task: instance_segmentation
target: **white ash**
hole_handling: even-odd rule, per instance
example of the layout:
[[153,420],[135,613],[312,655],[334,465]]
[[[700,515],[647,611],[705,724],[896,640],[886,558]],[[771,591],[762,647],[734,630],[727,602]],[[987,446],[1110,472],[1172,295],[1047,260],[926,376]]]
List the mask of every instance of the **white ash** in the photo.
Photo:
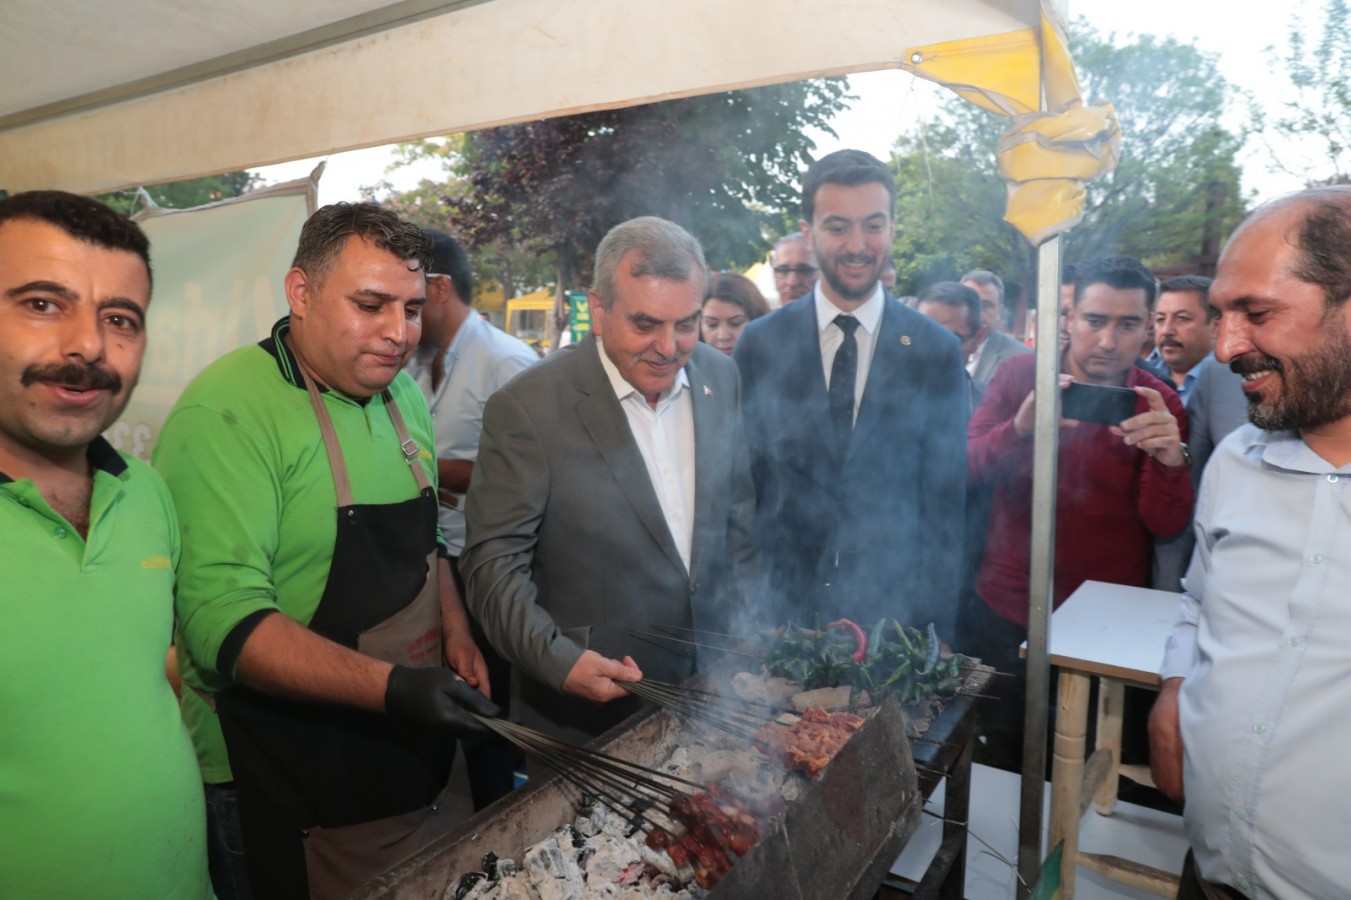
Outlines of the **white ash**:
[[[643,832],[635,830],[629,818],[598,801],[580,806],[573,821],[523,853],[519,867],[509,858],[497,861],[497,878],[484,878],[455,896],[464,876],[454,881],[441,900],[590,900],[594,898],[696,900],[707,892],[696,884],[689,865],[678,869],[665,851],[647,848]],[[785,771],[780,764],[772,764],[747,741],[710,728],[689,726],[664,760],[651,767],[701,785],[725,779],[736,793],[752,805],[782,798],[791,803],[800,795],[810,781],[803,773]],[[785,714],[779,718],[789,726],[799,720],[797,715]]]
[[443,900],[590,900],[594,898],[617,898],[621,900],[699,900],[706,892],[694,883],[692,868],[677,869],[669,856],[646,846],[643,832],[634,830],[630,821],[598,801],[580,808],[573,824],[562,827],[524,852],[519,870],[511,859],[496,861],[496,879],[485,877],[458,893],[465,880],[484,873],[471,873],[456,880],[443,896]]

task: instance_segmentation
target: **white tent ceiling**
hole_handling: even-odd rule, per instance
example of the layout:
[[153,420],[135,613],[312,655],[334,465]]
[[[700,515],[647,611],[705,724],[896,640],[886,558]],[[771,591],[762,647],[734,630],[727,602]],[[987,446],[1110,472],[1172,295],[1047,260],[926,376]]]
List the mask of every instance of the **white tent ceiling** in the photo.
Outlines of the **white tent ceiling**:
[[898,67],[907,47],[1028,28],[1039,23],[1039,0],[436,0],[3,0],[0,14],[0,188],[15,191],[46,186],[93,193],[553,115],[815,76]]

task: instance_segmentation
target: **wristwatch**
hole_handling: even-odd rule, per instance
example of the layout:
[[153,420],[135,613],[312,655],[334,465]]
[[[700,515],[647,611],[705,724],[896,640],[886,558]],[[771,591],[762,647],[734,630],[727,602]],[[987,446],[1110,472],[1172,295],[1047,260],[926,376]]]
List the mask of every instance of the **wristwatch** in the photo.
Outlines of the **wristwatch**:
[[1183,459],[1182,465],[1184,465],[1189,468],[1193,465],[1193,459],[1188,446],[1185,442],[1180,442],[1179,446]]

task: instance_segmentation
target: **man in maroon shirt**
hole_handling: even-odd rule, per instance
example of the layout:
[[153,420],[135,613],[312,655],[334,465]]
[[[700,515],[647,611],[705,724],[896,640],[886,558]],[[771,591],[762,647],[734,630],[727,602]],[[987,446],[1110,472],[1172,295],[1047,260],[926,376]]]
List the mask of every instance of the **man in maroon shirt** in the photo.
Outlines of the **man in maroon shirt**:
[[[1135,414],[1117,426],[1061,420],[1058,464],[1053,602],[1058,606],[1087,579],[1139,586],[1148,585],[1152,538],[1172,536],[1187,526],[1192,504],[1189,455],[1183,442],[1187,417],[1174,389],[1133,365],[1144,341],[1156,293],[1156,278],[1138,260],[1113,255],[1077,264],[1074,303],[1068,315],[1069,342],[1062,355],[1061,388],[1072,382],[1130,388],[1137,394]],[[1026,637],[1030,540],[1034,405],[1034,356],[1009,359],[995,375],[968,426],[968,478],[972,484],[992,484],[993,496],[985,550],[975,584],[976,597],[965,605],[959,648],[1019,677],[1005,680],[1003,700],[983,715],[992,762],[1015,765],[1021,749],[1023,668],[1016,649]]]

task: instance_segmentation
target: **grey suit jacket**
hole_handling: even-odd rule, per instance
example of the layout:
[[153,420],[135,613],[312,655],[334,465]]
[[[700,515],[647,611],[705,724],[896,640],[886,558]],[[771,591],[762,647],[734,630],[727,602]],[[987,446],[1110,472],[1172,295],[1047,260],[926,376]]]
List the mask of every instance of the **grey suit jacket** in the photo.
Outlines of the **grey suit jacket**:
[[[1232,431],[1247,421],[1247,401],[1242,389],[1242,378],[1210,354],[1196,365],[1197,376],[1190,389],[1186,405],[1189,423],[1188,446],[1192,456],[1192,476],[1194,495],[1198,494],[1202,473],[1208,459],[1220,441]],[[1151,583],[1156,589],[1179,591],[1191,557],[1195,541],[1194,533],[1190,525],[1176,537],[1155,540]]]
[[981,351],[972,375],[977,403],[1000,365],[1008,359],[1033,352],[1029,347],[1003,333],[992,331]]
[[641,642],[627,633],[656,623],[726,632],[756,576],[752,537],[754,495],[740,415],[740,383],[735,363],[701,343],[686,366],[694,416],[696,485],[690,571],[683,564],[624,413],[600,362],[598,344],[591,335],[518,375],[486,402],[480,448],[466,501],[467,539],[460,561],[469,607],[495,648],[524,675],[518,694],[522,718],[532,726],[575,739],[598,733],[632,708],[621,704],[596,705],[558,694],[565,677],[588,644],[606,656],[633,655],[648,677],[681,680],[693,671],[693,655],[675,645]]

